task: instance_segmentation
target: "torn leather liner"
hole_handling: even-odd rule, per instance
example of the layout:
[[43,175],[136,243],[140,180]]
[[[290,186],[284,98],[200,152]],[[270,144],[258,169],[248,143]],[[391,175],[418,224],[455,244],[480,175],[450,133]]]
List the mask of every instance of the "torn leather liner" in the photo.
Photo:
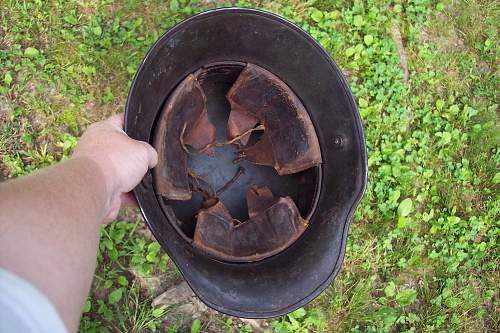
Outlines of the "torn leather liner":
[[[268,71],[285,83],[301,102],[312,120],[321,150],[321,164],[300,173],[282,176],[283,181],[270,186],[275,197],[287,198],[287,193],[280,190],[290,184],[298,191],[291,195],[303,218],[307,216],[308,224],[301,236],[285,249],[262,260],[238,263],[218,259],[192,243],[196,219],[189,221],[193,229],[179,229],[176,217],[183,214],[183,204],[187,203],[186,217],[202,207],[198,194],[191,193],[192,200],[171,200],[157,194],[152,170],[148,171],[141,183],[133,191],[148,227],[199,299],[211,308],[232,316],[251,318],[265,318],[281,316],[306,305],[330,285],[340,270],[343,261],[350,222],[363,193],[367,179],[367,156],[362,124],[355,101],[341,70],[317,42],[303,30],[285,19],[274,14],[258,10],[239,8],[222,8],[194,15],[175,26],[158,39],[145,56],[132,82],[125,109],[125,130],[130,137],[153,144],[161,113],[166,101],[183,80],[208,64],[223,62],[252,63]],[[264,131],[252,131],[250,136],[235,143],[237,150],[247,149],[255,138],[263,138]],[[275,165],[282,166],[280,158],[264,158],[267,165],[262,167],[274,170]],[[228,201],[236,187],[231,187],[222,196],[229,211],[234,210]],[[237,200],[246,208],[245,189],[241,188]],[[176,186],[178,195],[185,198],[189,195],[182,184]],[[242,132],[240,125],[234,124],[233,138]],[[247,171],[234,186],[242,185],[251,170]],[[244,113],[242,117],[256,122],[255,114]],[[239,77],[230,65],[228,72],[234,72],[230,85]],[[236,168],[232,168],[223,178],[229,179]],[[253,185],[270,185],[265,181],[256,181]],[[223,101],[229,109],[229,101],[222,96]],[[261,210],[269,207],[267,203],[262,203]],[[182,235],[184,231],[189,233],[189,239]],[[243,119],[242,127],[246,127],[248,122]],[[300,201],[308,197],[304,205]],[[196,151],[192,145],[187,148]],[[237,122],[239,117],[231,117]],[[177,129],[179,135],[183,127]]]
[[[228,139],[226,143],[240,147],[237,151],[238,159],[243,159],[255,164],[273,167],[279,175],[293,174],[321,164],[320,148],[312,123],[304,106],[291,89],[282,81],[270,72],[256,65],[248,63],[243,69],[226,96],[231,106],[227,127]],[[250,218],[246,221],[237,223],[217,197],[218,193],[205,194],[204,208],[198,212],[193,244],[214,257],[232,262],[249,262],[261,260],[276,254],[290,246],[304,231],[309,221],[303,219],[291,197],[275,198],[267,187],[252,186],[248,189],[247,202]],[[188,155],[192,153],[204,153],[217,158],[214,151],[216,132],[208,117],[205,93],[200,83],[200,77],[205,73],[202,68],[185,78],[176,88],[166,102],[160,115],[153,143],[158,153],[158,164],[153,171],[156,192],[168,200],[191,200],[193,186],[190,177],[199,182],[188,166]],[[247,145],[252,129],[262,129],[263,133],[259,141],[252,145]],[[270,200],[273,204],[267,205]]]

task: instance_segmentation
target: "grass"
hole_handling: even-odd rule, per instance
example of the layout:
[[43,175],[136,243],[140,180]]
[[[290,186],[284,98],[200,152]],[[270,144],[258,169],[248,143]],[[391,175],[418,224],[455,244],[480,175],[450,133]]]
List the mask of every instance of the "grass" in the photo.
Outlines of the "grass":
[[[332,286],[308,306],[282,318],[268,321],[267,330],[277,332],[492,332],[499,328],[499,202],[498,197],[500,153],[498,147],[498,4],[493,1],[472,0],[439,2],[428,0],[390,1],[373,0],[365,1],[301,1],[295,0],[265,1],[117,1],[0,1],[0,178],[19,177],[68,157],[85,127],[90,123],[123,110],[130,81],[146,50],[164,31],[185,17],[208,8],[232,4],[262,8],[283,15],[301,26],[320,42],[344,70],[358,103],[365,127],[369,159],[369,184],[350,231],[344,266]],[[129,214],[103,229],[96,275],[81,323],[81,332],[251,332],[251,326],[236,319],[214,314],[204,314],[198,321],[178,317],[173,308],[151,308],[151,300],[155,293],[141,285],[144,276],[161,276],[170,286],[182,281],[174,265],[147,234],[137,214]]]

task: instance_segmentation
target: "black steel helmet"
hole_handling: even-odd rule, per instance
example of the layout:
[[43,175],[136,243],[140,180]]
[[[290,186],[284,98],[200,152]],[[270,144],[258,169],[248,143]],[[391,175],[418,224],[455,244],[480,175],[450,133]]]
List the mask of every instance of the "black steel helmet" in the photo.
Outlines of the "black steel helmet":
[[[308,222],[289,242],[265,255],[234,260],[234,256],[221,256],[200,246],[194,241],[199,209],[209,201],[197,193],[189,194],[189,200],[173,200],[162,195],[154,171],[149,171],[134,192],[147,225],[163,248],[174,261],[187,282],[199,298],[210,307],[235,317],[265,318],[283,315],[304,305],[320,294],[333,280],[340,268],[344,255],[349,223],[365,188],[367,177],[366,150],[362,126],[355,102],[341,71],[325,51],[303,30],[279,16],[258,10],[237,8],[221,8],[192,16],[169,30],[154,44],[145,57],[133,81],[126,104],[125,129],[130,137],[158,145],[158,133],[167,121],[164,114],[171,98],[194,80],[200,80],[205,97],[199,100],[205,104],[218,142],[226,140],[225,130],[231,106],[226,95],[245,68],[254,69],[280,80],[295,102],[305,109],[314,130],[321,158],[312,159],[315,163],[312,167],[287,174],[279,174],[271,167],[234,159],[234,147],[217,147],[212,154],[192,154],[187,150],[184,158],[190,169],[205,181],[214,183],[214,204],[220,200],[234,219],[243,221],[249,217],[245,200],[250,187],[258,194],[271,192],[283,199],[279,202],[293,211],[298,210],[297,223]],[[278,133],[302,138],[290,124],[283,127]],[[186,123],[173,126],[184,135]],[[252,133],[248,140],[259,142],[258,133]],[[236,173],[240,177],[222,187]],[[257,229],[249,228],[245,236]]]

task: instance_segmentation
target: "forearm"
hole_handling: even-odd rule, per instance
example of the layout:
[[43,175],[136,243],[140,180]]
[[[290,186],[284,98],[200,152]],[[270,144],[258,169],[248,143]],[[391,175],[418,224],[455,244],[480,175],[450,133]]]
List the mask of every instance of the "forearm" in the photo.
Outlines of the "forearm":
[[94,270],[99,236],[99,227],[107,212],[108,198],[103,176],[97,165],[91,159],[75,158],[64,162],[31,176],[0,184],[0,266],[29,281],[44,293],[53,303],[70,331],[76,331],[83,304],[89,290]]
[[132,200],[130,192],[140,181],[149,168],[155,167],[157,160],[157,152],[147,143],[129,138],[123,130],[123,113],[90,126],[81,137],[71,159],[51,168],[40,171],[28,177],[0,184],[0,267],[8,270],[30,282],[47,296],[55,306],[70,332],[76,332],[84,301],[88,293],[95,267],[100,223],[112,221],[117,215],[120,207]]

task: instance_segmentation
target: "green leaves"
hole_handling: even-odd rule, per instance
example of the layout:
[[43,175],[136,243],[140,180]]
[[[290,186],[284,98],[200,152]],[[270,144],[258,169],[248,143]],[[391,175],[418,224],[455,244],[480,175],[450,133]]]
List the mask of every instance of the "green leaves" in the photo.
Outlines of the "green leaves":
[[77,18],[74,13],[74,10],[73,13],[68,14],[63,17],[64,21],[72,25],[76,25],[78,23]]
[[407,306],[411,304],[415,301],[417,296],[417,292],[413,289],[407,289],[400,291],[396,296],[396,302],[402,306]]
[[356,49],[354,47],[350,47],[345,50],[345,55],[348,59],[349,58],[355,54],[356,53]]
[[413,208],[413,203],[411,198],[407,198],[400,202],[400,203],[398,207],[398,216],[401,217],[405,217],[409,215],[412,212]]
[[33,58],[37,57],[40,53],[39,50],[33,47],[27,47],[24,52],[24,54],[26,57]]
[[164,315],[166,311],[165,312],[165,307],[157,307],[159,308],[154,308],[152,312],[153,317],[158,318]]
[[195,319],[192,324],[190,332],[193,333],[198,333],[200,331],[201,327],[201,321],[199,319]]
[[492,183],[496,185],[500,183],[500,172],[497,172],[492,179]]
[[452,138],[452,133],[448,132],[438,132],[437,131],[436,136],[441,138],[440,139],[438,143],[441,146],[443,146],[447,145],[451,142]]
[[406,225],[408,215],[413,211],[413,202],[411,198],[407,198],[400,202],[400,203],[397,210],[398,216],[397,228],[404,228]]
[[274,328],[276,333],[302,332],[306,332],[310,331],[309,328],[313,327],[318,330],[326,325],[325,321],[322,313],[317,309],[307,311],[303,308],[299,308],[281,319],[280,321],[274,321],[272,324]]
[[300,319],[298,318],[303,318],[306,314],[306,310],[304,308],[300,308],[298,309],[294,311],[293,311],[291,315],[295,318]]
[[92,32],[97,36],[101,36],[102,32],[102,30],[101,26],[97,25],[93,27],[92,28]]
[[393,297],[395,295],[396,291],[396,287],[394,283],[394,282],[391,281],[384,289],[384,292],[387,297]]
[[396,189],[396,190],[391,191],[389,196],[388,199],[391,203],[392,202],[396,203],[398,199],[399,199],[401,194],[400,190]]
[[398,318],[398,312],[396,309],[389,307],[384,307],[380,309],[375,313],[375,318],[379,321],[383,322],[386,327],[391,325],[395,323]]
[[13,79],[10,72],[8,70],[4,75],[4,76],[3,80],[6,85],[9,86],[10,86],[13,80]]
[[355,24],[353,25],[359,28],[360,27],[364,24],[364,21],[363,16],[359,15],[358,15],[354,16],[353,24]]
[[323,12],[319,10],[314,8],[311,14],[311,18],[316,22],[318,23],[322,21],[324,17]]
[[127,286],[128,284],[128,280],[124,277],[126,276],[119,276],[117,280],[118,283],[122,286]]
[[369,35],[365,35],[363,39],[364,39],[364,43],[368,46],[369,46],[373,43],[374,39],[374,37],[372,35],[368,34]]
[[148,247],[148,252],[146,256],[146,260],[150,262],[155,262],[157,258],[156,258],[158,253],[160,249],[160,247],[159,243],[155,242],[152,242]]
[[445,105],[445,104],[444,100],[440,99],[438,99],[435,104],[437,110],[441,111]]
[[396,287],[395,283],[391,281],[391,282],[388,283],[384,289],[385,296],[390,299],[395,296],[395,300],[399,305],[403,306],[407,306],[411,304],[416,300],[417,293],[414,289],[408,288],[410,289],[406,289],[399,291],[396,295]]
[[114,304],[118,302],[122,299],[123,292],[123,288],[118,288],[109,294],[108,299],[108,303],[110,304]]
[[[369,186],[353,218],[364,223],[354,223],[346,251],[351,259],[345,261],[349,274],[336,278],[340,293],[327,293],[324,300],[273,321],[273,332],[299,333],[322,330],[315,328],[327,322],[336,322],[334,329],[342,332],[420,330],[439,332],[465,326],[480,327],[490,315],[496,285],[483,277],[499,274],[496,260],[498,208],[496,190],[500,183],[497,117],[495,64],[498,34],[490,23],[485,23],[491,13],[466,2],[451,6],[427,0],[399,2],[270,1],[254,2],[239,0],[238,6],[256,5],[287,17],[301,26],[320,42],[345,73],[359,106],[365,128],[369,162]],[[44,165],[70,156],[84,125],[102,109],[114,110],[126,96],[128,85],[148,48],[167,29],[190,14],[205,10],[207,1],[172,0],[159,7],[156,2],[126,1],[116,6],[100,0],[90,7],[71,1],[36,1],[5,1],[5,42],[0,53],[0,140],[5,147],[0,162],[11,177],[27,174]],[[139,277],[156,276],[164,271],[178,277],[159,246],[137,234],[134,223],[119,222],[106,226],[99,249],[99,265],[91,299],[85,302],[82,332],[132,331],[189,332],[192,321],[177,327],[169,322],[168,331],[162,324],[163,310],[152,308],[147,294],[141,293],[137,304],[131,293],[139,288],[131,272]],[[397,20],[409,66],[410,82],[404,82],[397,49],[391,31],[392,22]],[[425,272],[422,301],[417,304],[414,272],[421,272]],[[327,305],[327,321],[311,314]],[[230,331],[247,332],[235,318]],[[359,291],[368,276],[375,278],[371,286]],[[128,324],[128,318],[141,318],[138,322]],[[470,20],[478,11],[482,20]],[[413,322],[416,313],[421,316],[418,325]],[[442,11],[437,22],[433,10]],[[116,327],[123,318],[125,327]]]
[[82,312],[84,313],[88,313],[91,309],[91,300],[89,299],[87,299],[84,305]]
[[179,9],[179,4],[178,0],[170,0],[170,6],[169,6],[171,11],[174,12],[178,11]]
[[96,68],[92,66],[82,66],[81,70],[85,75],[92,76],[96,74]]

